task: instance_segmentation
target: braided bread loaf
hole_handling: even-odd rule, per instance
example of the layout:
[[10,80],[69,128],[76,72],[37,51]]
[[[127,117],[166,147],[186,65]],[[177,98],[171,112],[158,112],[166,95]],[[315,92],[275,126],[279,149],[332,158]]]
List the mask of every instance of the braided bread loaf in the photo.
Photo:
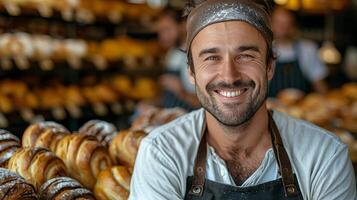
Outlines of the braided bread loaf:
[[42,185],[39,191],[39,199],[42,200],[95,200],[94,196],[93,196],[92,192],[87,189],[83,188],[83,186],[75,180],[67,177],[60,177],[49,180]]
[[117,131],[116,127],[112,124],[104,121],[98,120],[91,120],[86,123],[79,129],[79,133],[86,135],[88,135],[95,136],[100,143],[106,147],[108,147],[110,142],[113,138],[116,135]]
[[76,179],[86,187],[90,189],[94,187],[98,173],[111,165],[111,161],[107,149],[97,141],[95,137],[79,134],[71,134],[73,135],[68,135],[61,139],[55,149],[56,155],[60,157],[65,163],[70,174],[70,176]]
[[121,131],[112,141],[110,144],[109,151],[111,157],[113,162],[117,164],[121,164],[128,167],[133,167],[135,162],[136,157],[139,147],[141,141],[144,137],[146,135],[145,132],[141,131]]
[[7,165],[8,161],[19,148],[21,147],[20,142],[20,141],[16,136],[5,130],[0,129],[0,167],[8,168],[7,167]]
[[66,128],[61,125],[54,122],[43,122],[35,124],[29,126],[25,131],[23,135],[22,142],[22,146],[25,147],[41,147],[49,149],[54,152],[54,150],[58,142],[66,135],[70,133]]
[[116,167],[109,168],[103,171],[99,174],[97,182],[94,189],[94,193],[97,199],[100,200],[124,200],[128,199],[130,186],[131,176],[131,175],[126,167],[120,166],[114,166]]
[[62,160],[61,160],[53,153],[46,149],[42,148],[24,148],[19,150],[10,158],[8,165],[9,170],[17,173],[23,177],[30,183],[35,186],[36,192],[42,184],[47,180],[54,178],[54,177],[65,176],[67,175],[65,166]]
[[22,177],[15,173],[3,168],[0,168],[0,199],[3,200],[37,200],[37,196],[35,192],[35,188],[30,184],[26,183],[26,182]]

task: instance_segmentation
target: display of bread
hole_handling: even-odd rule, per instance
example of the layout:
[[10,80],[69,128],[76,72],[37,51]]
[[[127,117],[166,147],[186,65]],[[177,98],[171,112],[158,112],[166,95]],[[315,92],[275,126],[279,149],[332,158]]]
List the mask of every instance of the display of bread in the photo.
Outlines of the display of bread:
[[20,141],[18,137],[5,130],[1,129],[0,130],[0,167],[7,168],[7,165],[9,160],[21,146]]
[[3,200],[37,200],[37,194],[35,190],[34,186],[26,182],[24,178],[23,178],[19,175],[6,169],[2,168],[0,168],[0,199]]
[[114,137],[117,133],[117,131],[116,127],[112,124],[105,121],[99,120],[91,120],[82,125],[82,127],[77,131],[81,134],[93,136],[97,138],[97,139],[103,146],[108,147],[110,142]]
[[127,20],[144,21],[153,21],[156,16],[160,13],[161,10],[150,7],[146,4],[131,4],[124,1],[110,0],[103,1],[101,0],[48,0],[44,1],[22,0],[10,1],[4,0],[0,0],[0,8],[7,11],[11,15],[17,16],[28,11],[34,10],[44,17],[51,17],[56,12],[61,13],[63,20],[72,21],[74,20],[83,23],[92,23],[98,20],[104,19],[113,23],[118,23],[125,19]]
[[114,166],[114,167],[106,169],[99,174],[97,182],[94,188],[94,192],[95,196],[98,200],[127,200],[129,196],[130,187],[131,175],[127,168],[123,166]]
[[39,200],[95,200],[95,198],[91,191],[85,188],[77,181],[71,178],[67,177],[58,177],[49,180],[44,183],[41,187],[38,194],[39,198]]
[[146,135],[147,134],[143,131],[136,131],[126,130],[118,133],[118,135],[114,137],[110,144],[109,148],[109,152],[112,159],[115,164],[119,164],[132,168],[134,165],[138,149],[141,141]]
[[63,160],[67,167],[70,176],[77,180],[86,187],[92,190],[96,182],[96,178],[101,171],[111,166],[111,160],[108,151],[104,146],[100,144],[95,137],[86,135],[78,134],[70,134],[72,135],[67,135],[60,140],[57,145],[55,151],[56,155]]
[[139,112],[138,116],[134,120],[130,129],[133,130],[144,130],[145,132],[149,132],[154,128],[161,125],[165,124],[185,114],[186,112],[184,109],[180,108],[168,108],[164,109],[153,106],[147,105],[139,105]]
[[54,152],[58,143],[65,135],[70,134],[70,132],[63,126],[55,122],[47,121],[46,122],[42,122],[30,125],[25,131],[22,138],[22,146],[25,147],[41,147],[46,148]]
[[44,182],[48,180],[56,177],[67,176],[67,172],[66,167],[61,159],[58,158],[55,154],[48,150],[44,148],[22,148],[17,151],[10,159],[8,165],[9,170],[17,173],[26,179],[25,180],[33,185],[37,191]]

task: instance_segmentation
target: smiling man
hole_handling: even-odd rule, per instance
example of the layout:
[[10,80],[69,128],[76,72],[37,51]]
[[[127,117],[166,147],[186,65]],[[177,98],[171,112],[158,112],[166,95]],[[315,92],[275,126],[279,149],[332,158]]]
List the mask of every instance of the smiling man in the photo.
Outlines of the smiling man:
[[193,112],[155,130],[142,141],[136,162],[131,185],[131,194],[129,199],[158,200],[199,199],[250,199],[255,200],[304,199],[319,200],[344,199],[349,200],[356,199],[356,191],[355,178],[347,147],[335,136],[326,131],[306,122],[295,119],[275,111],[267,111],[266,100],[268,92],[268,82],[272,79],[274,72],[274,55],[272,49],[273,36],[270,25],[269,16],[263,7],[250,0],[201,0],[189,3],[187,27],[188,35],[186,46],[190,69],[190,81],[195,84],[198,98],[203,108]]

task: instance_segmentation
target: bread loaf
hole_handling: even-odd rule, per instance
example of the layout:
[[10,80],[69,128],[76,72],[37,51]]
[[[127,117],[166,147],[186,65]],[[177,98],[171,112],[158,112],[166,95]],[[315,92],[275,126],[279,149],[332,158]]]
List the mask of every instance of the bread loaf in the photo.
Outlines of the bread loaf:
[[116,135],[117,131],[116,127],[112,124],[104,121],[98,120],[91,120],[86,123],[79,129],[79,133],[96,137],[99,142],[106,147],[108,147],[110,142],[113,138]]
[[24,148],[19,150],[10,158],[8,165],[9,170],[17,173],[26,179],[25,180],[35,186],[36,192],[42,184],[46,181],[53,178],[67,175],[66,168],[62,160],[61,160],[53,153],[46,149],[42,148]]
[[20,142],[20,141],[16,136],[5,130],[0,129],[0,167],[7,168],[7,165],[8,161],[19,148],[21,147]]
[[92,192],[82,186],[80,183],[73,179],[68,177],[59,177],[47,181],[42,185],[39,191],[39,199],[42,200],[95,200],[94,196],[93,196]]
[[94,193],[97,199],[100,200],[124,200],[128,199],[130,186],[131,176],[131,175],[126,167],[120,166],[114,166],[116,167],[109,168],[103,171],[99,174],[97,182],[94,189]]
[[46,148],[54,152],[55,149],[57,144],[61,138],[70,133],[65,127],[61,125],[54,122],[43,122],[35,124],[29,126],[25,131],[23,135],[22,142],[22,146],[25,147],[41,147]]
[[81,134],[71,134],[73,135],[68,135],[61,139],[57,146],[55,151],[57,156],[59,156],[65,163],[69,172],[70,176],[76,179],[86,187],[90,189],[93,189],[99,172],[105,169],[111,165],[111,161],[107,149],[96,140],[93,136],[89,136]]
[[0,168],[0,199],[3,200],[37,200],[37,195],[36,195],[34,186],[26,182],[24,178],[15,173],[3,168]]
[[121,164],[128,167],[133,167],[135,162],[136,156],[140,143],[142,139],[146,135],[145,132],[141,131],[121,131],[112,141],[110,144],[109,151],[111,157],[113,162],[116,164]]

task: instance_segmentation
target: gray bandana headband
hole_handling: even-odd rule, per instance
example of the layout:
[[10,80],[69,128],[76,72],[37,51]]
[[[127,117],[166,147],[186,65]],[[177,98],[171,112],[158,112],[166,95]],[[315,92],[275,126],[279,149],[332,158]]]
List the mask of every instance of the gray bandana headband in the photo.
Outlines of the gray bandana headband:
[[209,25],[221,22],[230,21],[242,21],[247,23],[251,25],[257,29],[263,36],[269,45],[273,39],[273,34],[271,30],[270,19],[269,14],[259,5],[255,3],[251,0],[206,0],[193,7],[189,12],[187,20],[187,31],[186,50],[189,50],[192,42],[196,35],[202,30]]

